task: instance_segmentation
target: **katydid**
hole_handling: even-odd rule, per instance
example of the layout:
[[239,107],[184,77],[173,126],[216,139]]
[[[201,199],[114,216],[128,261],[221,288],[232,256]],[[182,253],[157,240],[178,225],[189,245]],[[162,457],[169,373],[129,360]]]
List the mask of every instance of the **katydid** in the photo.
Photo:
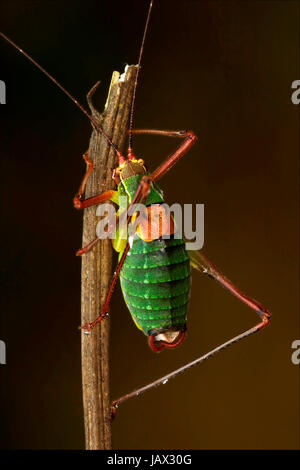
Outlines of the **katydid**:
[[[81,110],[89,118],[93,125],[104,137],[117,154],[118,166],[113,173],[113,178],[117,186],[117,191],[110,190],[85,200],[84,195],[86,183],[93,169],[93,163],[87,153],[83,156],[88,168],[79,189],[74,198],[74,207],[82,210],[88,207],[110,201],[118,206],[122,196],[127,196],[127,205],[120,207],[119,212],[124,214],[134,228],[134,232],[122,239],[117,235],[113,242],[113,247],[119,254],[119,261],[111,282],[103,308],[99,315],[95,320],[80,327],[88,334],[97,324],[107,318],[109,305],[114,288],[119,277],[124,298],[128,308],[137,327],[147,336],[149,345],[153,351],[158,352],[165,348],[174,348],[180,345],[184,339],[186,328],[186,319],[191,288],[191,268],[195,268],[217,281],[230,292],[256,312],[260,319],[256,325],[224,343],[202,356],[161,378],[114,401],[112,405],[111,419],[115,415],[118,405],[128,399],[167,381],[187,369],[202,362],[226,347],[266,327],[270,323],[271,314],[268,309],[242,292],[217,269],[201,251],[187,251],[184,240],[175,237],[176,229],[175,224],[161,224],[156,236],[152,238],[147,235],[153,230],[151,224],[157,224],[157,213],[162,220],[166,215],[163,208],[163,194],[157,183],[188,151],[198,139],[192,131],[175,131],[151,129],[133,129],[133,120],[136,92],[145,40],[153,4],[151,0],[149,7],[140,50],[131,109],[129,131],[129,141],[127,155],[123,155],[113,142],[85,108],[46,71],[4,34],[0,33],[2,37],[21,52],[56,84]],[[150,134],[183,139],[181,145],[157,168],[152,173],[147,170],[144,161],[133,153],[133,136],[137,134]],[[131,210],[136,204],[145,206],[148,217],[148,226],[136,221],[136,213]],[[82,255],[93,248],[100,238],[96,238],[76,253]]]

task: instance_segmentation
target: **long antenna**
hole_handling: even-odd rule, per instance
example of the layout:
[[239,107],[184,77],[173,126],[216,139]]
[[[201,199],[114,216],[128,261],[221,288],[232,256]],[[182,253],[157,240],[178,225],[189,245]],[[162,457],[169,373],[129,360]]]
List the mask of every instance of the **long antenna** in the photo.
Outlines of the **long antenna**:
[[141,45],[139,56],[136,76],[135,81],[132,101],[131,105],[130,118],[129,131],[129,135],[128,156],[129,158],[133,156],[132,149],[132,145],[133,135],[132,131],[133,127],[133,120],[134,108],[136,96],[136,92],[138,81],[141,64],[142,55],[143,53],[145,40],[148,28],[149,21],[152,8],[154,0],[151,0],[150,3],[149,7],[145,26]]
[[27,53],[23,50],[15,43],[3,33],[0,31],[0,35],[27,58],[53,82],[72,100],[75,104],[89,119],[95,128],[100,132],[115,151],[120,161],[125,161],[124,157],[116,146],[102,128],[95,120],[91,114],[66,90],[59,82],[40,65]]

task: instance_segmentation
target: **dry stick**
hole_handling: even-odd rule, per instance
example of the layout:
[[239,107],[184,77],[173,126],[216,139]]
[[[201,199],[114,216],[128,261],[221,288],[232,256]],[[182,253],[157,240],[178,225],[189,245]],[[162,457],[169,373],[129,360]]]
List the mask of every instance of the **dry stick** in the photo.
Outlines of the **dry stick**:
[[[111,425],[108,420],[110,413],[109,360],[109,320],[105,319],[90,335],[82,334],[82,378],[86,449],[111,449]],[[82,311],[81,324],[92,321],[100,314],[112,276],[112,252],[111,241],[107,239],[99,242],[86,254],[82,256],[82,298],[81,307]],[[122,151],[126,138],[136,70],[135,66],[126,67],[122,76],[117,72],[113,73],[107,100],[104,111],[101,115],[91,106],[93,116],[111,138],[115,145]],[[94,169],[87,183],[85,197],[91,197],[109,189],[114,189],[114,183],[112,179],[112,169],[117,166],[116,154],[99,132],[93,130],[89,146],[89,156],[94,164]],[[84,210],[83,227],[83,247],[95,238],[97,221],[96,214],[96,207],[91,207]]]

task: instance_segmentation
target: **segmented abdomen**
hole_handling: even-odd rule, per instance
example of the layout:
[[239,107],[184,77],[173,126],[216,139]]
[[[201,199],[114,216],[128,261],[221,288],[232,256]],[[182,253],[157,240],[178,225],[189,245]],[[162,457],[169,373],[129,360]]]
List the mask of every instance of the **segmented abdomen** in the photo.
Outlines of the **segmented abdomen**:
[[185,328],[187,307],[190,295],[190,262],[183,240],[172,238],[168,240],[159,239],[151,242],[145,242],[136,236],[128,254],[120,274],[121,288],[128,308],[136,324],[146,335],[170,329]]

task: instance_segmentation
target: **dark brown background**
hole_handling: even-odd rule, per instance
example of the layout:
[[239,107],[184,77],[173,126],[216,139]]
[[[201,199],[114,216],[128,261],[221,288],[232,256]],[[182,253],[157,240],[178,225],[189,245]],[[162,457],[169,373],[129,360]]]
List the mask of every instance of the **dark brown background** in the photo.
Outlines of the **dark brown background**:
[[[274,316],[269,328],[163,386],[123,405],[113,426],[114,447],[118,449],[165,448],[217,449],[250,448],[299,448],[299,368],[291,363],[291,342],[300,337],[297,299],[298,285],[298,179],[299,108],[291,103],[291,82],[299,77],[299,3],[295,1],[209,1],[155,1],[145,49],[135,115],[136,126],[171,129],[191,129],[200,137],[197,145],[161,182],[168,202],[205,203],[205,251],[237,285],[270,308]],[[13,48],[0,40],[1,78],[7,85],[7,105],[1,107],[2,242],[1,246],[3,299],[0,337],[7,344],[7,366],[1,366],[1,448],[84,448],[81,401],[80,338],[77,328],[80,321],[80,261],[73,255],[81,243],[81,214],[72,209],[72,199],[84,170],[81,154],[87,149],[90,132],[89,122],[63,94]],[[148,2],[134,1],[108,1],[15,1],[1,3],[1,28],[31,54],[83,103],[88,89],[100,78],[103,84],[97,95],[98,106],[102,107],[112,70],[122,70],[124,63],[136,63]],[[112,396],[116,397],[161,375],[205,352],[256,322],[256,315],[214,283],[196,272],[193,277],[193,288],[188,320],[188,338],[180,349],[156,355],[150,351],[143,336],[134,326],[118,288],[111,307],[111,348]],[[153,169],[176,146],[176,141],[155,137],[135,138],[135,152]]]

